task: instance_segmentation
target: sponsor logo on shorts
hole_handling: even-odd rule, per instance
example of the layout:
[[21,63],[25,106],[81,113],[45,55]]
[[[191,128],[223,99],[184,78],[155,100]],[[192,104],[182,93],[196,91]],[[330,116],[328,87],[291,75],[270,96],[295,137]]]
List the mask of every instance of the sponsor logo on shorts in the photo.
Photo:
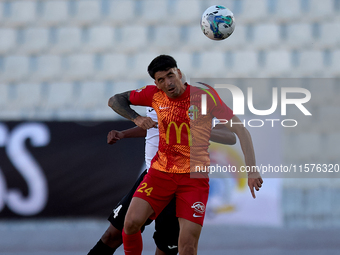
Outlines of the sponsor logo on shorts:
[[171,245],[173,246],[168,246],[169,249],[174,249],[178,247],[179,246]]
[[193,217],[203,217],[203,215],[198,215],[195,213],[194,212]]
[[193,208],[196,213],[198,213],[203,214],[205,211],[205,207],[204,203],[200,202],[196,202],[190,207]]

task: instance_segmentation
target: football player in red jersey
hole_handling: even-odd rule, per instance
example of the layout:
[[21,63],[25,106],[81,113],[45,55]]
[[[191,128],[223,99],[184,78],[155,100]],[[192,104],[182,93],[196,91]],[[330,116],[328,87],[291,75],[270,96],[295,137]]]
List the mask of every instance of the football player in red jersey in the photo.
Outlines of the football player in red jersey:
[[[179,244],[179,254],[197,254],[197,247],[205,213],[205,209],[209,192],[209,181],[207,173],[200,173],[192,179],[190,173],[195,172],[196,166],[209,166],[210,162],[208,150],[212,118],[224,119],[239,123],[239,119],[233,115],[232,110],[220,100],[214,100],[219,96],[213,91],[209,91],[207,113],[198,117],[191,123],[188,111],[194,105],[199,111],[201,95],[206,92],[181,81],[182,74],[172,56],[160,55],[151,62],[148,68],[149,75],[155,80],[156,86],[148,86],[142,89],[118,94],[110,98],[109,105],[112,109],[122,116],[133,121],[137,126],[148,129],[158,125],[151,118],[139,116],[129,105],[152,106],[157,113],[160,136],[158,152],[152,161],[151,166],[143,181],[137,189],[132,200],[125,218],[123,233],[123,241],[125,254],[142,254],[142,248],[141,227],[148,218],[155,219],[172,198],[176,196],[176,213],[180,225]],[[255,166],[255,155],[250,135],[246,128],[242,125],[231,126],[228,121],[226,126],[238,136],[247,166]],[[251,176],[248,175],[248,185],[254,198],[255,194],[254,189],[259,190],[263,183],[262,179],[257,172],[253,172]]]
[[[151,163],[152,158],[156,153],[158,149],[159,134],[157,128],[148,129],[147,131],[137,126],[136,127],[121,131],[111,130],[107,137],[107,142],[110,144],[115,144],[118,140],[136,137],[145,137],[145,161],[147,169],[142,173],[132,188],[120,201],[115,207],[109,217],[110,225],[100,239],[89,252],[88,255],[113,255],[118,247],[122,244],[122,232],[125,216],[133,195],[139,185],[142,181]],[[153,236],[156,247],[156,255],[174,255],[178,254],[178,244],[179,228],[178,219],[176,215],[175,199],[173,199],[164,209],[155,221],[155,231]],[[232,145],[236,143],[236,136],[226,128],[221,125],[218,125],[212,129],[210,140],[218,143]],[[151,118],[157,123],[157,116],[153,108],[147,107],[146,112],[146,116]],[[152,222],[149,220],[143,225],[142,229]]]

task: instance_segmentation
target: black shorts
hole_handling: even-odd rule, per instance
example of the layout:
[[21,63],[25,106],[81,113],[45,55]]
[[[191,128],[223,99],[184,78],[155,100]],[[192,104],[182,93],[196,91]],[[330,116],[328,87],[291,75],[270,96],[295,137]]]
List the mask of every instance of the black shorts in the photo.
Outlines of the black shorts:
[[167,206],[163,210],[155,220],[155,231],[153,237],[158,248],[167,254],[174,255],[178,253],[178,248],[179,226],[178,219],[176,216],[176,200],[174,197]]
[[[175,197],[164,209],[155,220],[155,232],[153,237],[158,248],[164,252],[170,255],[178,253],[178,246],[179,226],[178,219],[176,216]],[[122,231],[126,214],[130,203],[135,192],[137,188],[142,181],[148,170],[145,170],[140,176],[137,180],[133,187],[128,193],[116,206],[111,213],[108,219],[113,226],[118,230]],[[145,226],[150,224],[152,221],[153,220],[148,219],[141,229],[142,233],[145,227]]]

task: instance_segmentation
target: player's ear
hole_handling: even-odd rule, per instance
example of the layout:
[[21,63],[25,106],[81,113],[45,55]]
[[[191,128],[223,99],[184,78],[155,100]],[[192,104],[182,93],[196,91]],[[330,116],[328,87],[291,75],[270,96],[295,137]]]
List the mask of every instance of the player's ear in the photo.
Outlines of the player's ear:
[[155,79],[154,82],[158,89],[161,89],[157,81]]
[[177,68],[177,71],[180,79],[182,79],[182,74],[181,70]]

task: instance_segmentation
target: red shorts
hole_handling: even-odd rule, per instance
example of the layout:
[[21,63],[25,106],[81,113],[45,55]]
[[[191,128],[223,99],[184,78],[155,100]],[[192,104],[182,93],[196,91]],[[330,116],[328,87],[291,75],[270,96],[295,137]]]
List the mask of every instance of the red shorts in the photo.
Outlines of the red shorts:
[[134,194],[134,197],[138,197],[141,198],[149,203],[155,212],[150,218],[155,219],[175,195],[176,199],[176,217],[183,218],[201,225],[203,224],[205,213],[205,208],[207,203],[209,192],[209,178],[191,178],[189,173],[180,174],[164,172],[150,168],[148,172]]

